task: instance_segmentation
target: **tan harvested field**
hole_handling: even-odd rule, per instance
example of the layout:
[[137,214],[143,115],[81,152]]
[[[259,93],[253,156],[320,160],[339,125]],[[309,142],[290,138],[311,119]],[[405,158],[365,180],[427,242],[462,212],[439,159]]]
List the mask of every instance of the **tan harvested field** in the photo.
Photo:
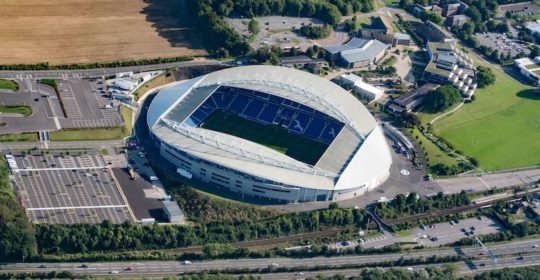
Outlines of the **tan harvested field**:
[[183,0],[23,0],[3,0],[0,4],[0,39],[1,45],[0,64],[35,63],[47,61],[52,64],[101,62],[107,61],[206,54],[198,34],[180,21],[189,22],[189,16],[181,13],[186,9],[172,9],[172,5],[181,5]]

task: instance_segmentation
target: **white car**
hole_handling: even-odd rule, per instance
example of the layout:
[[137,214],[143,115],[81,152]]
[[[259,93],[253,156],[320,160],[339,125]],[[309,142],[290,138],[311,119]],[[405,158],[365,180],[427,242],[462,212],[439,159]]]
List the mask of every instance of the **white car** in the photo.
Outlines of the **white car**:
[[118,274],[119,272],[115,270],[113,270],[108,273],[112,274]]
[[533,247],[534,248],[539,248],[540,246],[538,244],[534,244]]
[[187,265],[191,265],[192,263],[192,262],[187,260],[183,262],[185,263],[183,264]]

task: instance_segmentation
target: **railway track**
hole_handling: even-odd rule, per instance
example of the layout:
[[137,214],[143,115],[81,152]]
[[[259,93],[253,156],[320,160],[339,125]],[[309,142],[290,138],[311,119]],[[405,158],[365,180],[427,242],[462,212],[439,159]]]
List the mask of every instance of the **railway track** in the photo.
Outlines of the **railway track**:
[[[245,241],[228,244],[235,248],[246,248],[260,246],[271,245],[275,245],[282,244],[287,242],[298,241],[316,238],[322,238],[324,237],[333,236],[344,229],[332,228],[324,230],[295,235],[281,237],[269,239],[264,239]],[[177,248],[165,250],[158,250],[162,252],[164,251],[174,253],[194,253],[201,252],[204,246],[191,246],[187,247]],[[148,250],[151,251],[159,251],[157,250]]]
[[520,199],[529,192],[521,192],[516,194],[510,194],[504,197],[494,199],[472,204],[457,207],[449,209],[440,210],[424,213],[414,215],[400,218],[392,219],[381,219],[384,224],[389,225],[393,225],[421,219],[430,218],[447,215],[459,213],[472,211],[480,208],[487,207],[501,201],[509,201],[516,200]]

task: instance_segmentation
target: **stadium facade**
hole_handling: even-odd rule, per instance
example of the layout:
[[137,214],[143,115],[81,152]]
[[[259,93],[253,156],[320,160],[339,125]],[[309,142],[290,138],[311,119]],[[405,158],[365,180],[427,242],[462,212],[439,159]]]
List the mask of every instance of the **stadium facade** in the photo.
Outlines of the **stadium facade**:
[[350,94],[330,81],[295,69],[272,66],[247,66],[226,69],[175,84],[160,91],[152,102],[148,110],[147,121],[153,140],[160,148],[161,156],[176,166],[178,174],[193,180],[198,180],[210,185],[251,196],[290,202],[339,200],[355,197],[377,187],[387,179],[392,161],[388,145],[379,126],[367,109]]

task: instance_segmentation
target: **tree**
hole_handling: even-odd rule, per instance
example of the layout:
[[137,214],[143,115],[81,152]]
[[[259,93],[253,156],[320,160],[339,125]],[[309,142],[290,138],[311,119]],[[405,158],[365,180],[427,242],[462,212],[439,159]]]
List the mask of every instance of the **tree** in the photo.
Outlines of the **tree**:
[[311,26],[302,26],[300,29],[300,33],[305,36],[311,39],[318,39],[325,38],[329,36],[332,30],[331,27],[325,25],[325,26],[320,27],[316,26],[315,27]]
[[476,77],[477,81],[477,84],[479,88],[483,88],[487,87],[487,86],[495,83],[496,79],[495,75],[491,69],[486,67],[480,66],[477,69]]
[[256,35],[260,32],[260,26],[258,21],[254,19],[251,19],[248,24],[248,29],[251,34]]
[[420,120],[416,114],[404,111],[401,116],[401,119],[405,127],[412,127],[420,125]]
[[222,47],[220,48],[216,51],[216,54],[217,58],[225,58],[229,57],[229,51],[225,48]]
[[422,19],[426,20],[431,21],[436,24],[440,25],[442,23],[443,19],[441,16],[435,13],[427,11],[423,11],[420,17]]
[[458,89],[452,86],[448,86],[444,85],[428,93],[425,98],[424,103],[426,107],[427,111],[435,113],[436,112],[440,112],[445,110],[457,103],[461,100],[461,95]]

